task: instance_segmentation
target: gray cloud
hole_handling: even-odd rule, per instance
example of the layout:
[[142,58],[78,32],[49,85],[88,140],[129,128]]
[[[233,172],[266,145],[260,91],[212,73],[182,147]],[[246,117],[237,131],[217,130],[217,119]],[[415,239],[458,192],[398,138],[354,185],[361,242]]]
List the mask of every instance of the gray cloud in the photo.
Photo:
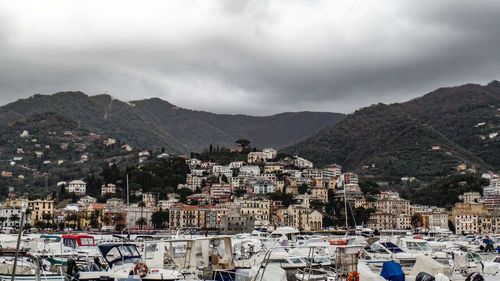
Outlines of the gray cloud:
[[158,96],[182,107],[226,113],[270,114],[285,111],[312,110],[350,112],[359,107],[379,102],[399,102],[418,96],[439,87],[473,82],[482,84],[500,77],[500,30],[500,3],[493,1],[416,1],[407,4],[402,1],[261,0],[193,1],[87,1],[78,4],[53,1],[51,5],[18,2],[0,5],[0,104],[38,93],[50,93],[67,90],[81,90],[91,95],[106,92],[124,101]]

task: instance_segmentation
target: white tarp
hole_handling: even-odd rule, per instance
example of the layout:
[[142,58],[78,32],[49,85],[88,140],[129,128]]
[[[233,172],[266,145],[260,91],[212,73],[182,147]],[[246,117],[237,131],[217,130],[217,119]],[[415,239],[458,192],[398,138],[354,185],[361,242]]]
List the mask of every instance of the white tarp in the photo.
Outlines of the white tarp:
[[[250,276],[251,280],[264,281],[287,281],[286,270],[282,269],[280,265],[270,264],[268,264],[265,269],[263,268],[260,269],[260,272],[258,272],[259,268],[256,266],[252,267],[251,271],[250,272]],[[254,278],[256,274],[257,276],[257,273],[259,274],[255,280]]]
[[444,265],[429,257],[427,256],[422,255],[418,256],[415,264],[412,269],[410,273],[411,276],[416,276],[421,272],[425,272],[432,275],[436,275],[437,273],[441,273],[449,277],[452,275],[452,268],[449,266]]
[[366,263],[362,262],[359,262],[358,265],[358,271],[360,279],[360,280],[367,281],[385,281],[385,279],[381,276],[380,275],[373,272]]
[[[33,274],[30,267],[21,265],[17,264],[19,265],[16,265],[16,276],[19,275],[26,275]],[[0,274],[9,275],[11,275],[13,271],[13,264],[0,264]]]

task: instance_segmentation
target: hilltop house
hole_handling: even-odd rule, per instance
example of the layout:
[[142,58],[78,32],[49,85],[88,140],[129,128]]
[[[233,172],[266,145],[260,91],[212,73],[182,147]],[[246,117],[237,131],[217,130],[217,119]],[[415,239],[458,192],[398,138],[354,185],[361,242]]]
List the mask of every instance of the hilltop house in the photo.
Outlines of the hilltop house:
[[73,182],[72,180],[66,188],[66,192],[71,193],[75,193],[75,195],[82,195],[82,196],[86,194],[86,184],[84,181],[80,180],[74,180]]

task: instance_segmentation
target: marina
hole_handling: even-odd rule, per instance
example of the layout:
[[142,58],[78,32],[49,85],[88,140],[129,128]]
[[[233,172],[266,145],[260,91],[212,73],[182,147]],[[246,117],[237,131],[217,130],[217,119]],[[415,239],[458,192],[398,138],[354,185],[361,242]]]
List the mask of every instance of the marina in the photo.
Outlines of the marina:
[[[224,235],[195,234],[178,232],[174,233],[126,234],[77,233],[69,234],[22,234],[17,255],[16,254],[17,235],[0,234],[0,280],[68,281],[127,280],[212,280],[235,281],[256,280],[309,281],[326,280],[330,281],[381,280],[500,280],[500,237],[493,235],[472,236],[443,235],[435,237],[408,232],[403,235],[375,235],[367,229],[342,235],[328,233],[304,234],[290,227],[279,227],[273,231],[262,229],[247,233]],[[478,273],[483,279],[471,276]]]

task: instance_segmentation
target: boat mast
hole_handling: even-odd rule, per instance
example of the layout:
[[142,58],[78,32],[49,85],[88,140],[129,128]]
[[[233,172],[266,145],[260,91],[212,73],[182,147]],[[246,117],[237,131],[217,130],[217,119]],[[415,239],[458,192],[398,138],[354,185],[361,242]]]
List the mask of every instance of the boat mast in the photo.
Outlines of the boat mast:
[[28,206],[28,202],[24,200],[22,202],[21,214],[21,218],[19,228],[18,236],[15,254],[14,258],[12,274],[11,279],[11,281],[14,281],[15,279],[16,270],[17,266],[17,262],[18,258],[20,245],[23,229],[24,222],[26,210]]
[[347,202],[346,191],[345,176],[342,180],[344,191],[344,195],[345,211],[345,215],[346,231],[346,238],[348,234],[348,221],[347,206]]
[[129,195],[129,179],[128,172],[126,178],[127,196],[127,223],[128,235],[128,239],[130,239],[130,217],[129,212],[130,208]]

